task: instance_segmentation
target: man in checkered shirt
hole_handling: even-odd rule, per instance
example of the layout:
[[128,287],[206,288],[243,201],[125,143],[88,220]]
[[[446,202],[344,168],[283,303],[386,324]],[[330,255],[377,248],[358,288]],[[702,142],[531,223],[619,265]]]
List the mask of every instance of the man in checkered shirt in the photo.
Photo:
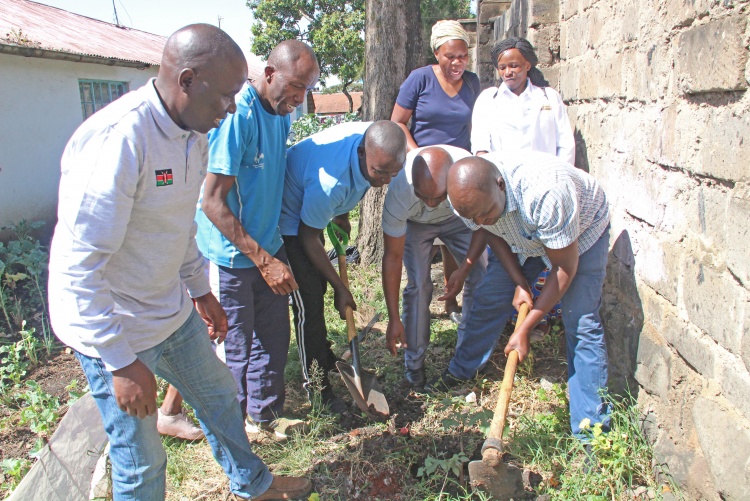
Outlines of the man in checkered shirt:
[[[466,260],[450,279],[445,296],[455,295],[461,289],[468,270],[487,244],[491,250],[486,274],[475,292],[464,338],[459,343],[448,368],[433,386],[437,389],[444,389],[474,377],[489,359],[511,314],[525,302],[531,307],[529,314],[505,347],[506,355],[515,348],[521,361],[529,353],[529,332],[560,299],[566,335],[571,427],[574,434],[585,440],[579,425],[583,419],[602,423],[605,430],[609,428],[609,410],[601,394],[607,383],[607,352],[599,310],[609,248],[609,210],[605,193],[593,177],[550,154],[538,152],[525,152],[519,156],[497,153],[463,159],[452,166],[448,178],[449,202],[474,232]],[[552,270],[536,302],[532,302],[530,286],[546,265]]]

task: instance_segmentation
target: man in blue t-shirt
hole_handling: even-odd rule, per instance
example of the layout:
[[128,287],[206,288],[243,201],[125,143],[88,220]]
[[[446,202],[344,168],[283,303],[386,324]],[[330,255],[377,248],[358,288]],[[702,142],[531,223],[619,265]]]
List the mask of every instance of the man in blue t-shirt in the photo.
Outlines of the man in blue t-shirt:
[[356,206],[370,187],[380,187],[389,183],[403,167],[406,149],[405,135],[395,123],[389,121],[344,123],[318,133],[298,143],[289,149],[287,159],[287,170],[279,225],[290,263],[300,289],[292,294],[297,341],[306,387],[309,393],[310,371],[315,362],[322,371],[322,401],[338,414],[347,410],[344,402],[334,395],[326,373],[334,368],[337,358],[331,350],[325,323],[323,298],[328,282],[334,288],[334,304],[343,320],[347,306],[356,309],[352,295],[332,266],[322,243],[322,231],[333,218],[349,233],[348,212]]
[[237,100],[237,112],[221,122],[220,126],[209,134],[209,156],[208,171],[196,217],[198,247],[211,262],[210,273],[212,288],[227,313],[230,327],[224,345],[224,357],[235,378],[238,388],[238,399],[248,422],[246,428],[252,432],[275,432],[276,438],[283,439],[285,434],[278,428],[285,398],[284,374],[290,337],[287,295],[298,288],[288,264],[278,226],[286,167],[286,141],[290,127],[289,114],[304,101],[306,93],[317,82],[320,72],[316,58],[310,47],[299,41],[289,40],[281,43],[271,51],[262,77],[246,86]]

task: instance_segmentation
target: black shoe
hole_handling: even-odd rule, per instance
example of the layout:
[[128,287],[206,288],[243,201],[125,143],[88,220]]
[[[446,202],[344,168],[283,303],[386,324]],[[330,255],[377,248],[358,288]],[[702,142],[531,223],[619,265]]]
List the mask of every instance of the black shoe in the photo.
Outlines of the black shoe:
[[407,368],[405,371],[405,379],[412,388],[419,391],[423,390],[425,385],[425,372],[424,368],[421,368],[412,370]]
[[339,370],[336,364],[337,363],[339,362],[348,363],[347,361],[342,358],[338,357],[335,357],[332,364],[331,365],[327,367],[327,372],[332,372],[339,373]]
[[459,378],[451,374],[448,369],[445,369],[441,376],[427,385],[425,388],[428,392],[448,392],[468,383],[470,380]]
[[329,387],[325,387],[321,393],[321,400],[324,406],[328,407],[331,413],[336,414],[343,414],[348,410],[348,406],[344,400],[335,395],[334,391]]

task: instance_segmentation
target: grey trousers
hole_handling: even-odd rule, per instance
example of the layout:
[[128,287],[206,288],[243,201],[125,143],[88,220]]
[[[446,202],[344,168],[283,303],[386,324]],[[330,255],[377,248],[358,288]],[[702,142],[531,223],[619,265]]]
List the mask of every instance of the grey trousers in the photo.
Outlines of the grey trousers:
[[[433,292],[433,285],[431,277],[431,251],[435,238],[440,238],[460,265],[464,260],[470,243],[472,232],[456,215],[444,221],[430,224],[407,221],[407,228],[403,261],[407,272],[408,281],[403,293],[402,316],[408,348],[405,349],[405,367],[410,370],[417,370],[423,367],[430,338],[430,312],[429,308]],[[464,288],[462,309],[463,319],[457,331],[459,343],[463,336],[466,322],[473,298],[473,291],[483,276],[487,265],[487,255],[486,250],[468,275]]]

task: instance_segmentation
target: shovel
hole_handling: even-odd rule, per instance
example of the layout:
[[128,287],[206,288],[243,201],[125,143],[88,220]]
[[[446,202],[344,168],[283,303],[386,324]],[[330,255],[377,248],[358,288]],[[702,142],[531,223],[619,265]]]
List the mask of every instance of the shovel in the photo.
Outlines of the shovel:
[[[341,361],[336,361],[336,366],[347,388],[358,407],[371,419],[377,419],[389,415],[389,407],[375,373],[361,369],[359,354],[359,339],[356,330],[352,308],[347,307],[345,312],[348,338],[350,344],[351,364]],[[327,227],[327,232],[337,254],[339,270],[339,274],[345,286],[349,289],[345,250],[348,243],[348,236],[336,223],[330,222]]]
[[[518,352],[514,350],[509,353],[499,396],[488,435],[482,447],[482,460],[469,462],[469,475],[472,488],[490,495],[492,499],[509,499],[518,497],[524,493],[523,472],[520,468],[502,462],[503,447],[502,440],[506,417],[518,361]],[[529,310],[528,304],[523,303],[520,309],[515,327],[516,331],[527,315]]]

